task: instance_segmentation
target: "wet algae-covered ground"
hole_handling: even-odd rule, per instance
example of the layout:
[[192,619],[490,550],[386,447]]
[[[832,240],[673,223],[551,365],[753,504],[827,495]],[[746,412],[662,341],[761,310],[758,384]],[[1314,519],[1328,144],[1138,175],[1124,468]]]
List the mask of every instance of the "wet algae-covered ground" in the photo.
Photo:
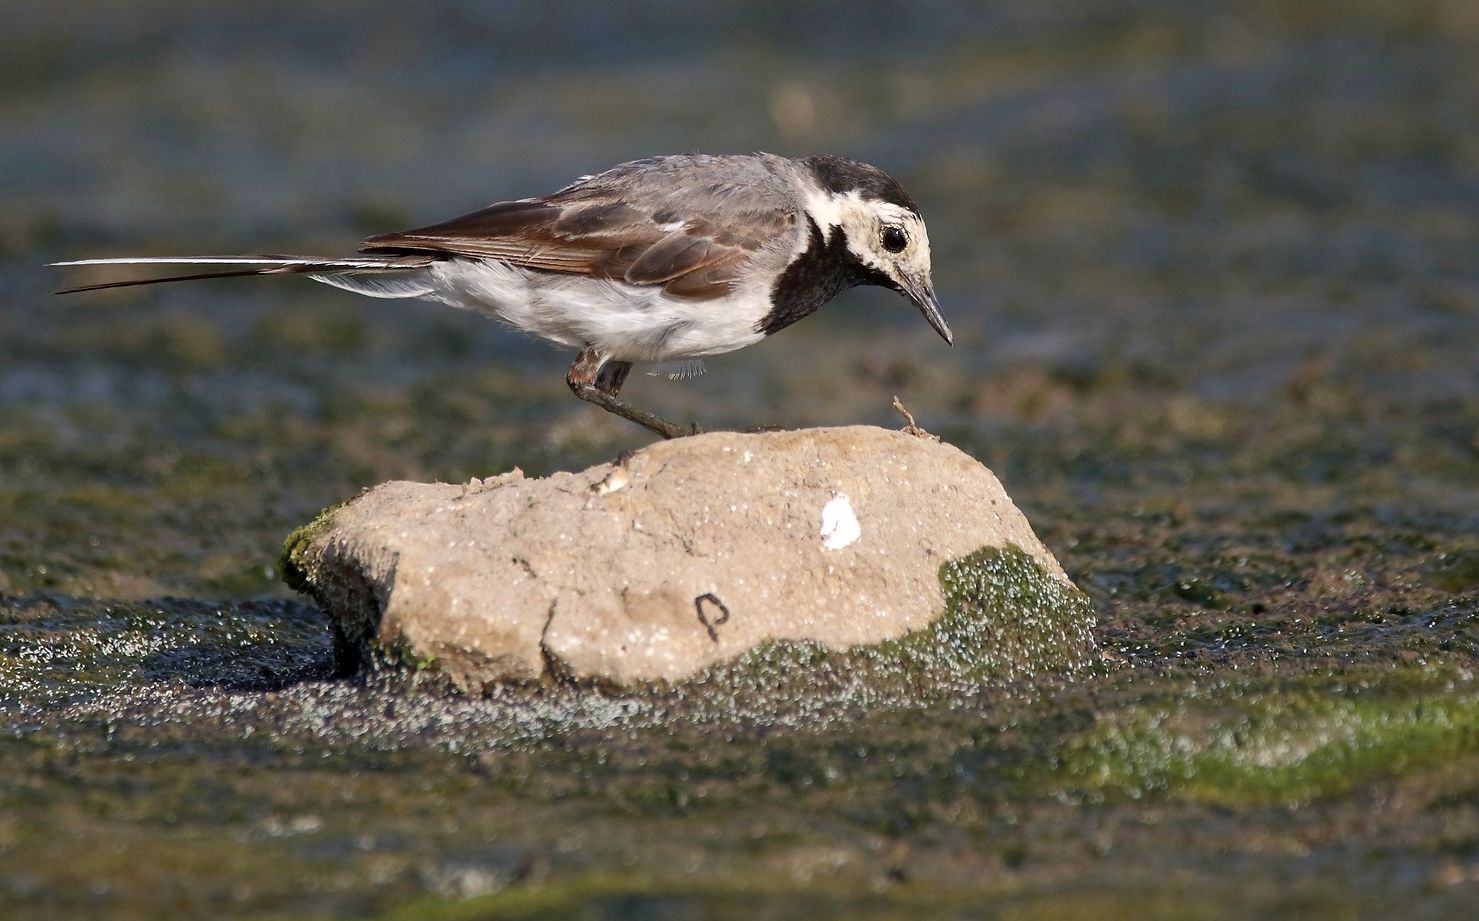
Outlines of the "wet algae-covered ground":
[[[225,11],[165,0],[120,5],[84,1],[15,11],[0,72],[0,277],[0,902],[7,917],[488,918],[1469,917],[1479,888],[1479,22],[1468,2],[1254,3],[850,4],[846,17],[809,5],[441,5],[261,3]],[[414,671],[341,675],[324,617],[278,580],[281,540],[320,509],[390,477],[466,479],[520,466],[533,475],[607,459],[644,436],[568,396],[562,356],[435,305],[367,301],[291,279],[51,298],[55,258],[131,253],[338,250],[372,232],[425,223],[491,200],[550,190],[579,173],[653,151],[761,149],[858,155],[896,172],[925,209],[954,350],[889,293],[856,291],[761,347],[716,360],[697,381],[632,380],[632,398],[666,414],[720,426],[888,423],[897,392],[925,425],[994,468],[1092,604],[1103,661],[1070,671],[942,670],[939,680],[870,683],[800,650],[646,699],[555,688],[462,699]]]

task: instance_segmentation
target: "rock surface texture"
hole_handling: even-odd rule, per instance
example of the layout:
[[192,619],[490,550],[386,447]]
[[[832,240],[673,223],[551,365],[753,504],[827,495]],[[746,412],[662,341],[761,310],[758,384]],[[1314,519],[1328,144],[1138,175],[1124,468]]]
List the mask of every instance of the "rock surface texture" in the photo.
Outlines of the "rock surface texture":
[[327,513],[288,539],[284,566],[290,583],[314,596],[333,618],[345,640],[432,666],[469,691],[502,681],[577,680],[625,688],[679,681],[770,641],[807,641],[835,651],[897,639],[930,626],[945,614],[941,567],[986,548],[1019,548],[1053,586],[1081,598],[991,472],[968,455],[930,438],[867,426],[756,434],[712,433],[657,443],[611,464],[534,480],[517,471],[463,485],[388,482]]

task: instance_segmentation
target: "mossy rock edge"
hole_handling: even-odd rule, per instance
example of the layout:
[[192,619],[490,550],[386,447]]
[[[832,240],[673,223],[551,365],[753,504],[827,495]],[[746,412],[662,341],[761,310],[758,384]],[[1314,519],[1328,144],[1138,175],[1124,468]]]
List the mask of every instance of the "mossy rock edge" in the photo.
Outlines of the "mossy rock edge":
[[893,640],[834,651],[817,642],[780,641],[763,644],[686,682],[685,686],[748,685],[758,692],[793,693],[812,687],[867,689],[877,696],[921,696],[935,689],[1026,679],[1046,674],[1072,672],[1101,661],[1092,632],[1095,617],[1087,596],[1076,587],[1052,575],[1020,547],[983,547],[966,556],[945,562],[938,569],[945,609],[930,625]]

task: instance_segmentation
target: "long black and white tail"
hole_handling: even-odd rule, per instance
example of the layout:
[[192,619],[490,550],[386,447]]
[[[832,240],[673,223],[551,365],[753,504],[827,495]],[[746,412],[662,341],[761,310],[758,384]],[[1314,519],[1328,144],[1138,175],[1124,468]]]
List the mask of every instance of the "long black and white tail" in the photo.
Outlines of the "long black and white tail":
[[439,260],[435,255],[368,255],[334,259],[279,255],[254,255],[248,256],[174,257],[118,257],[57,262],[53,266],[91,266],[104,265],[135,266],[208,265],[228,268],[159,277],[101,282],[62,289],[54,293],[66,294],[103,289],[205,279],[263,275],[304,275],[312,280],[373,297],[391,298],[420,297],[432,293],[435,287],[427,268]]

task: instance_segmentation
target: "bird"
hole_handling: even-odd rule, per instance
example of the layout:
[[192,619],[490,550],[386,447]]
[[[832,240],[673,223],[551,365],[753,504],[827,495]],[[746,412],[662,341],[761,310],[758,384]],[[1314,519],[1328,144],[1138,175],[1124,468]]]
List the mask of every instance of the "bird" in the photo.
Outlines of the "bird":
[[933,287],[929,238],[920,209],[896,179],[875,166],[832,154],[793,158],[758,152],[746,155],[679,154],[638,159],[583,177],[549,195],[502,201],[437,224],[366,238],[356,255],[340,258],[281,255],[92,258],[52,263],[56,266],[198,266],[187,274],[103,282],[62,289],[58,295],[125,286],[239,276],[295,275],[375,298],[424,298],[482,314],[553,344],[578,350],[566,376],[574,395],[669,439],[697,432],[699,426],[679,426],[618,397],[634,363],[697,360],[750,346],[813,313],[844,290],[864,284],[889,288],[911,301],[948,345],[954,342]]

